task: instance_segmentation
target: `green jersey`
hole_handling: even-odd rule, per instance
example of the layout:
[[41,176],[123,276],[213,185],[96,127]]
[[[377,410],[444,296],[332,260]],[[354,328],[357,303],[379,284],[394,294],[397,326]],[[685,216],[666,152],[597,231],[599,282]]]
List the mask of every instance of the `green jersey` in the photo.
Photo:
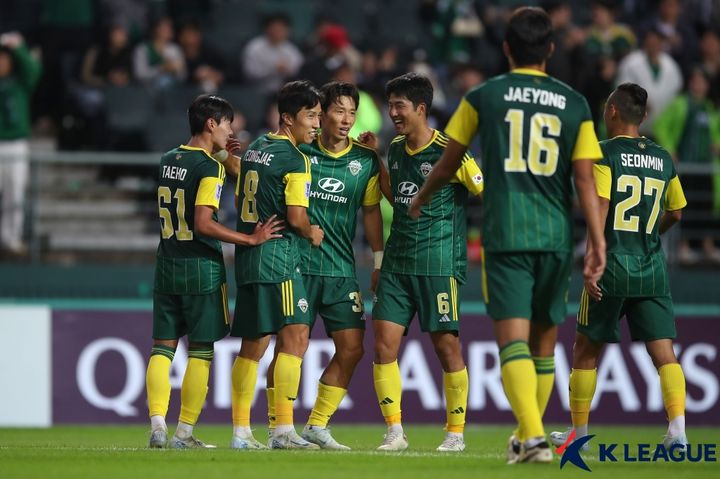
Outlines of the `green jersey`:
[[569,252],[572,248],[572,183],[572,159],[596,160],[602,157],[592,123],[590,110],[584,97],[565,84],[537,70],[518,69],[494,78],[467,93],[448,124],[446,131],[449,137],[467,146],[478,131],[482,147],[482,163],[487,183],[483,198],[483,243],[486,250],[492,252],[537,251]]
[[607,247],[607,266],[600,283],[607,296],[665,296],[670,294],[665,257],[662,251],[659,231],[659,220],[665,210],[677,210],[683,208],[687,203],[670,154],[664,149],[648,139],[619,136],[600,143],[604,157],[595,167],[596,186],[600,196],[610,201],[605,228]]
[[213,218],[217,222],[217,214],[225,173],[224,167],[214,159],[203,149],[182,145],[162,155],[157,193],[161,232],[161,239],[158,247],[155,277],[155,292],[167,294],[206,294],[217,290],[225,281],[225,272],[220,241],[194,232],[195,206],[208,206],[214,209]]
[[453,180],[434,194],[429,204],[422,208],[420,217],[416,220],[408,216],[407,212],[412,199],[419,190],[435,164],[440,158],[448,142],[447,136],[435,130],[430,142],[414,151],[409,149],[404,136],[396,137],[391,143],[388,153],[388,164],[391,187],[394,196],[393,217],[390,234],[386,247],[381,271],[420,276],[453,276],[459,283],[464,283],[467,265],[466,246],[466,222],[465,205],[469,192],[476,195],[483,191],[483,176],[473,158],[466,154]]
[[287,206],[307,207],[310,188],[310,176],[309,159],[285,136],[268,133],[262,136],[252,143],[242,158],[236,191],[238,206],[237,231],[251,235],[259,221],[265,221],[273,215],[277,215],[277,219],[286,221],[281,238],[271,240],[257,246],[237,246],[235,260],[236,282],[240,286],[250,283],[279,283],[299,276],[300,256],[299,243],[307,241],[297,235],[287,223]]
[[304,249],[303,274],[338,277],[355,277],[355,264],[352,243],[355,236],[357,221],[357,214],[360,207],[379,204],[381,197],[378,177],[379,171],[378,160],[374,151],[349,138],[349,144],[343,151],[333,153],[324,148],[319,139],[308,145],[301,145],[300,150],[310,158],[312,179],[310,194],[309,214],[311,223],[319,225],[325,234],[323,241],[319,248],[312,248],[308,241]]

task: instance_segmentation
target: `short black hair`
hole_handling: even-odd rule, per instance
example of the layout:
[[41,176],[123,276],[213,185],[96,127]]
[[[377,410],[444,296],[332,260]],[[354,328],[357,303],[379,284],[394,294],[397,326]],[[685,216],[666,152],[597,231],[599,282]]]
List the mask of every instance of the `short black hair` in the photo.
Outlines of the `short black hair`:
[[320,93],[316,87],[309,81],[305,80],[299,80],[286,83],[279,92],[277,99],[278,111],[281,117],[281,123],[283,113],[287,113],[294,118],[302,108],[310,109],[316,106],[320,101]]
[[321,103],[321,107],[323,111],[327,111],[333,104],[337,102],[339,98],[345,96],[350,97],[354,101],[355,109],[357,109],[359,105],[359,93],[357,87],[351,83],[338,81],[332,81],[320,87]]
[[211,118],[219,123],[225,118],[232,122],[234,118],[234,111],[232,105],[226,100],[218,96],[205,94],[199,96],[193,101],[188,109],[188,118],[190,127],[191,135],[197,135],[203,132],[207,119]]
[[510,54],[516,66],[536,65],[545,62],[550,54],[552,39],[552,25],[549,15],[541,9],[536,7],[523,7],[514,11],[508,24],[505,36],[505,40],[509,46]]
[[391,94],[398,96],[404,96],[410,100],[416,110],[420,103],[426,104],[426,116],[432,106],[433,94],[433,88],[432,84],[428,78],[422,75],[412,72],[391,79],[386,85],[385,92],[388,100]]
[[610,96],[607,103],[614,105],[618,110],[621,120],[625,123],[639,126],[645,117],[647,100],[648,95],[646,90],[637,84],[628,82],[619,85]]

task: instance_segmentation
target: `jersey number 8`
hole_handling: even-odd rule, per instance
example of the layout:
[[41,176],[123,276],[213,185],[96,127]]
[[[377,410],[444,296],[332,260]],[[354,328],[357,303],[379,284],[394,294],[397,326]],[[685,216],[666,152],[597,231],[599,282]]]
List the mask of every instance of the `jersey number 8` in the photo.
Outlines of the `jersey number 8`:
[[255,194],[257,193],[259,181],[258,171],[250,170],[246,174],[243,189],[243,194],[244,196],[241,209],[241,218],[243,222],[252,223],[257,223],[259,218],[256,206]]

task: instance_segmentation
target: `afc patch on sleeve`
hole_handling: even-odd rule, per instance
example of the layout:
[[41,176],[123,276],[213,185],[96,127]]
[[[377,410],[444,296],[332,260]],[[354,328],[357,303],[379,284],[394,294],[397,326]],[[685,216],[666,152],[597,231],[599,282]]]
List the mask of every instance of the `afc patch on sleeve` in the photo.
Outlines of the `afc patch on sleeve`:
[[305,189],[305,197],[308,198],[310,197],[311,186],[311,182],[306,182]]
[[220,200],[222,192],[222,187],[224,186],[220,183],[219,182],[216,186],[215,196],[216,200]]

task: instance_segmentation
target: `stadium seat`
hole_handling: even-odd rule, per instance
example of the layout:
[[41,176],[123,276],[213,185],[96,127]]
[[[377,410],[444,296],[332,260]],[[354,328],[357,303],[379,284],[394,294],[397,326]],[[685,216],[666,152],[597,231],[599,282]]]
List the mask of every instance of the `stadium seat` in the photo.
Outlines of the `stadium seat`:
[[154,98],[144,86],[134,86],[114,87],[108,87],[103,90],[106,103],[108,126],[111,130],[121,131],[140,130],[144,128],[154,110]]
[[247,130],[254,131],[262,125],[268,102],[268,95],[257,88],[250,86],[239,86],[222,88],[218,94],[230,101],[234,108],[242,112],[247,121]]
[[186,113],[168,113],[157,115],[152,119],[154,120],[145,127],[145,139],[149,149],[155,152],[164,152],[176,147],[187,142],[190,137],[188,121]]

